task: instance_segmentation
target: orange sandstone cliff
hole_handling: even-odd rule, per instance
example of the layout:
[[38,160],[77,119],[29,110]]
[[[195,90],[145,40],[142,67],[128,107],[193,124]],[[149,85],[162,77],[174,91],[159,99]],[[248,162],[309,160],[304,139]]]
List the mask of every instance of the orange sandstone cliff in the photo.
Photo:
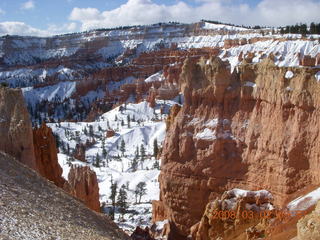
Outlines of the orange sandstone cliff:
[[[175,111],[169,122],[163,149],[161,172],[159,177],[160,185],[160,202],[157,202],[157,207],[168,216],[171,230],[175,240],[184,239],[190,234],[190,227],[200,221],[208,202],[213,200],[224,192],[235,187],[250,190],[268,189],[274,197],[274,205],[280,206],[294,193],[306,186],[320,184],[318,172],[320,167],[320,143],[317,139],[319,135],[319,126],[320,86],[315,77],[317,70],[310,68],[281,68],[274,65],[273,61],[268,58],[259,64],[249,64],[244,61],[232,74],[228,63],[214,57],[208,60],[203,58],[197,63],[187,59],[184,64],[179,81],[180,89],[184,93],[185,103],[180,110]],[[292,71],[294,77],[286,78],[287,71]],[[154,216],[162,215],[154,212]]]

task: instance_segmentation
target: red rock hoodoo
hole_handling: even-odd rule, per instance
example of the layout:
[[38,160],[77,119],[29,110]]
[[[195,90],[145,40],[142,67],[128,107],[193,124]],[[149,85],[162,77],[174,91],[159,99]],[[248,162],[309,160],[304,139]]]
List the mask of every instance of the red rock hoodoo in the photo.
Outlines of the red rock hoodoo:
[[[229,64],[214,57],[208,60],[202,58],[197,64],[192,61],[186,60],[183,67],[179,82],[180,88],[184,94],[185,104],[179,111],[174,111],[174,117],[169,117],[167,135],[163,146],[161,173],[159,177],[160,185],[160,199],[169,216],[169,221],[176,234],[175,239],[184,239],[190,234],[190,227],[199,222],[208,202],[213,200],[224,192],[235,187],[250,190],[266,189],[273,194],[275,206],[283,204],[289,196],[305,186],[313,184],[320,184],[320,179],[318,173],[320,169],[320,143],[317,139],[319,135],[319,127],[320,87],[314,76],[317,69],[307,68],[289,69],[294,72],[294,77],[290,79],[284,78],[288,68],[277,67],[268,57],[258,64],[249,64],[244,62],[238,69],[231,74]],[[160,215],[155,212],[154,216]]]
[[34,128],[33,132],[34,152],[35,154],[38,171],[42,176],[55,183],[58,187],[63,187],[65,181],[62,176],[62,169],[58,162],[57,153],[58,151],[56,145],[55,139],[52,132],[51,128],[47,126],[44,122],[40,128]]
[[77,198],[84,202],[88,207],[95,211],[100,212],[99,191],[98,183],[96,173],[86,166],[75,166],[73,164],[68,175],[68,186],[65,187],[67,191],[68,191]]

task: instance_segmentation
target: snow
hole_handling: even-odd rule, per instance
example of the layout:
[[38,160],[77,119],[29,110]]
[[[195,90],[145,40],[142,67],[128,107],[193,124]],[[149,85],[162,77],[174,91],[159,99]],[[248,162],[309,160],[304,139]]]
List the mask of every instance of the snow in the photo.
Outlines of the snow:
[[107,88],[108,91],[111,92],[114,90],[119,90],[121,86],[121,85],[125,84],[129,84],[134,82],[136,79],[135,77],[131,76],[125,78],[120,81],[116,82],[112,82],[108,83]]
[[306,210],[310,207],[316,204],[320,199],[320,188],[317,189],[303,196],[301,196],[290,202],[287,206],[287,208],[290,210],[288,211]]
[[158,72],[145,79],[145,82],[149,83],[152,82],[159,81],[163,81],[164,79],[164,77],[162,71],[161,71],[159,72]]
[[37,83],[42,83],[48,77],[56,76],[58,80],[62,81],[75,79],[76,76],[80,77],[81,76],[80,72],[67,68],[63,66],[61,66],[54,68],[40,68],[36,69],[28,68],[22,68],[14,70],[8,71],[0,71],[0,81],[5,81],[13,87],[25,87],[32,86]]
[[235,31],[246,31],[249,29],[245,28],[239,27],[229,25],[221,24],[217,24],[206,22],[205,21],[203,28],[206,29],[222,30]]
[[216,127],[218,123],[218,119],[216,118],[217,119],[212,119],[207,121],[205,124],[206,127],[211,127],[212,128]]
[[269,191],[265,190],[251,191],[235,188],[233,189],[228,191],[227,194],[230,195],[231,195],[237,198],[251,197],[258,198],[263,198],[271,201],[272,199],[273,201],[273,197],[272,195]]
[[268,202],[268,203],[261,204],[260,206],[253,204],[246,203],[246,209],[251,210],[258,211],[270,210],[274,209],[273,205],[269,202],[272,202],[273,198],[272,194],[268,191],[266,190],[252,191],[235,188],[231,190],[227,191],[226,196],[228,196],[228,198],[224,200],[227,204],[227,209],[233,209],[236,207],[237,199],[248,197],[251,199],[258,198],[258,199],[262,198],[267,200]]
[[294,75],[292,71],[288,70],[285,75],[285,78],[288,79],[294,78],[293,77]]
[[320,82],[320,71],[318,71],[315,75],[316,80],[319,82]]
[[256,87],[256,84],[252,82],[246,81],[244,85],[244,86],[249,87]]
[[215,132],[208,128],[203,129],[200,133],[199,131],[195,136],[195,138],[206,140],[214,140],[216,139]]
[[70,98],[73,93],[75,92],[76,88],[76,82],[72,82],[69,81],[65,82],[61,82],[54,85],[44,87],[40,88],[22,88],[22,91],[25,98],[27,102],[31,105],[33,105],[38,102],[45,100],[51,101],[58,98],[58,99],[63,100],[67,98]]

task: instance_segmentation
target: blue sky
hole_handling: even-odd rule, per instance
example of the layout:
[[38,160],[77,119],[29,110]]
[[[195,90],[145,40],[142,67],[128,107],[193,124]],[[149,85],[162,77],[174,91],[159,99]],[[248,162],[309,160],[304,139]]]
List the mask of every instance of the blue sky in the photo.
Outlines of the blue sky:
[[320,22],[320,0],[1,0],[0,5],[0,35],[9,34],[34,35],[46,35],[69,32],[86,30],[104,27],[113,27],[121,25],[150,24],[149,23],[172,21],[189,22],[194,22],[204,19],[218,20],[224,22],[228,22],[237,24],[278,26],[288,24],[294,24],[298,22],[309,22],[313,21]]

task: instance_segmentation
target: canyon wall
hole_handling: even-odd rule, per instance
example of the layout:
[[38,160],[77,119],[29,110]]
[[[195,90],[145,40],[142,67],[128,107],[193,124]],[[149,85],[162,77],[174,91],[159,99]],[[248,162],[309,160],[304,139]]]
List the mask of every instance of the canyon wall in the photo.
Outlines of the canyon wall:
[[251,190],[267,189],[274,195],[274,204],[281,206],[291,194],[307,185],[320,184],[319,171],[320,142],[316,140],[319,135],[319,114],[320,98],[319,93],[320,85],[315,76],[318,69],[277,67],[271,59],[267,58],[259,64],[249,64],[244,61],[231,75],[229,64],[214,57],[208,60],[202,59],[197,63],[191,60],[186,60],[182,69],[179,82],[181,90],[184,94],[185,103],[181,109],[169,118],[168,130],[163,149],[161,172],[159,177],[160,185],[160,201],[168,214],[170,223],[175,233],[174,239],[184,239],[190,232],[190,227],[200,221],[207,203],[226,191],[235,187]]

